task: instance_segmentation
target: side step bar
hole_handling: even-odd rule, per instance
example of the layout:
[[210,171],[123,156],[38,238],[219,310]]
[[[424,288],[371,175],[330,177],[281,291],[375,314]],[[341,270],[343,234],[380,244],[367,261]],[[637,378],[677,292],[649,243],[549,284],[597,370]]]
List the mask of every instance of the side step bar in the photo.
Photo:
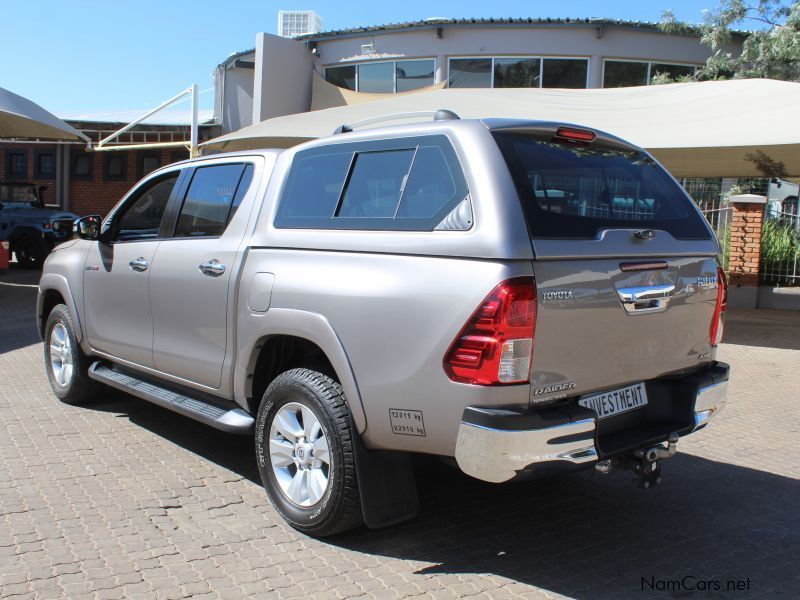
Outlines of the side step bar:
[[254,418],[241,408],[225,409],[205,401],[178,393],[114,370],[97,360],[87,371],[90,378],[115,388],[223,431],[239,434],[249,434],[253,432]]

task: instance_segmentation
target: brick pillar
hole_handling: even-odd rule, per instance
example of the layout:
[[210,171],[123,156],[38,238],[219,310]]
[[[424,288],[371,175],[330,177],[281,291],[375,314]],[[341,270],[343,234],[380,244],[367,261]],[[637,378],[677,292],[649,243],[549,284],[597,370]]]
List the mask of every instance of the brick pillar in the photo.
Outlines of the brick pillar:
[[755,308],[759,281],[762,230],[765,206],[767,198],[763,196],[745,194],[731,196],[732,214],[728,279],[734,306]]

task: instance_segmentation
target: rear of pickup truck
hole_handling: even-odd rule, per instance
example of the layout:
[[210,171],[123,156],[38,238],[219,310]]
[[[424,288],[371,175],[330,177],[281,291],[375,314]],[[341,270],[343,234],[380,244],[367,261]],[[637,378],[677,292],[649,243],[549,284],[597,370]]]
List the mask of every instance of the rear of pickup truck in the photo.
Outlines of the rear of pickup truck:
[[[726,304],[726,282],[717,260],[718,244],[701,213],[676,182],[647,153],[620,140],[585,129],[562,126],[556,130],[500,129],[492,132],[512,175],[528,227],[535,256],[531,281],[513,281],[505,299],[509,306],[495,310],[499,314],[529,313],[531,328],[515,330],[502,341],[502,355],[513,357],[517,380],[531,386],[528,410],[470,407],[465,410],[456,446],[456,458],[462,470],[478,478],[498,482],[595,465],[603,471],[621,465],[636,470],[643,488],[658,482],[662,459],[674,455],[677,439],[699,429],[724,406],[729,367],[715,360]],[[470,345],[483,326],[477,320],[454,345],[449,356],[463,359],[457,372],[464,382],[469,378]]]

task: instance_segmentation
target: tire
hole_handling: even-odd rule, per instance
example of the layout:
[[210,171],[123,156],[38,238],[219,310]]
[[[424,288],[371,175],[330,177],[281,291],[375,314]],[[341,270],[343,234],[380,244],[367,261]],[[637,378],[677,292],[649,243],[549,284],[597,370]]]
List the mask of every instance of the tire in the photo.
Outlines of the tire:
[[[257,463],[263,484],[273,505],[287,523],[299,531],[315,537],[327,537],[359,527],[364,523],[356,471],[354,437],[351,415],[341,386],[327,375],[307,369],[299,368],[282,373],[268,386],[258,410],[255,427],[255,446]],[[326,475],[323,445],[327,448],[328,461],[326,487],[320,492],[322,478]],[[302,483],[291,487],[299,476]],[[314,418],[319,426],[319,431],[313,426]],[[278,445],[282,447],[279,453],[274,452]]]
[[[99,386],[96,382],[88,378],[87,372],[91,362],[82,352],[75,337],[75,327],[67,305],[59,304],[53,308],[48,317],[45,328],[44,360],[49,382],[56,396],[66,404],[79,404],[93,397]],[[65,367],[64,371],[57,368],[58,364]],[[55,355],[58,350],[61,355]]]
[[14,253],[20,266],[27,269],[41,269],[43,264],[51,249],[49,245],[45,239],[29,235],[25,235],[17,240],[14,245]]

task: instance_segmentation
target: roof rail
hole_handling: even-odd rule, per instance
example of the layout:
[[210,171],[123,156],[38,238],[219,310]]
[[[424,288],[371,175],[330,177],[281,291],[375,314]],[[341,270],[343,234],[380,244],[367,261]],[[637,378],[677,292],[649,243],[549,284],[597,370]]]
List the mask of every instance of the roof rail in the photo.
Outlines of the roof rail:
[[432,117],[433,121],[457,120],[461,118],[455,112],[445,109],[441,109],[434,111],[411,112],[386,115],[366,119],[349,124],[343,124],[335,129],[332,134],[333,135],[352,132],[354,128],[366,125],[387,121],[426,117]]

